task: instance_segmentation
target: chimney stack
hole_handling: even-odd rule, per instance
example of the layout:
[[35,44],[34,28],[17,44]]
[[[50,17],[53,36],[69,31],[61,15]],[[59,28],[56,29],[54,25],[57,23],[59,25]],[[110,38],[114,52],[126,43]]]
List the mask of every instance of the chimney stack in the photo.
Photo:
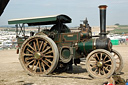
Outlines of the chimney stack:
[[100,33],[101,37],[102,35],[106,36],[106,10],[107,6],[105,5],[101,5],[99,6],[100,14]]

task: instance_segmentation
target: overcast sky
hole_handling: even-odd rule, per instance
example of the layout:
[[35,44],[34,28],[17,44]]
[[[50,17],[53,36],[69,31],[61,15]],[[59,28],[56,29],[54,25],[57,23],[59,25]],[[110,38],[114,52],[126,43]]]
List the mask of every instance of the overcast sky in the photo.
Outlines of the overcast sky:
[[11,19],[20,18],[33,17],[44,16],[60,14],[65,14],[71,17],[72,19],[72,23],[67,25],[72,26],[79,26],[80,22],[81,24],[80,20],[82,20],[86,18],[87,17],[89,22],[91,26],[99,26],[99,10],[98,6],[101,5],[106,5],[108,6],[107,11],[107,25],[113,25],[116,23],[127,25],[128,25],[128,0],[10,0],[10,1],[7,6],[4,12],[0,18],[0,25],[8,25],[8,20]]

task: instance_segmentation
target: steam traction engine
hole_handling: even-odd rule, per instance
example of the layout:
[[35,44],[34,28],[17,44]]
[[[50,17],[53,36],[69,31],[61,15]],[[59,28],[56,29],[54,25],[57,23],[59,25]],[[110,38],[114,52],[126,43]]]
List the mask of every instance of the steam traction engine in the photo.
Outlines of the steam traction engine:
[[[65,24],[65,23],[69,23],[71,22],[71,18],[65,15],[59,15],[43,17],[27,18],[21,19],[17,19],[9,20],[8,23],[11,24],[16,24],[16,33],[17,41],[20,51],[19,59],[21,64],[25,71],[31,75],[39,75],[37,76],[45,75],[49,74],[55,71],[61,71],[65,69],[73,63],[74,64],[79,64],[80,62],[80,58],[85,57],[86,59],[86,68],[88,72],[92,77],[97,78],[106,78],[110,77],[113,73],[118,73],[122,70],[123,66],[123,63],[121,55],[116,51],[112,49],[112,45],[110,39],[106,37],[107,33],[106,32],[106,5],[101,5],[103,6],[99,6],[100,10],[100,33],[98,37],[94,37],[91,32],[91,28],[89,25],[87,20],[85,20],[82,25],[81,23],[80,28],[77,28],[81,31],[79,32],[71,32],[71,31]],[[28,26],[49,25],[53,24],[54,26],[51,27],[51,29],[45,29],[41,31],[37,32],[39,33],[30,32],[30,36],[26,36],[25,33],[25,24],[28,24]],[[22,35],[22,36],[19,35],[23,34]]]

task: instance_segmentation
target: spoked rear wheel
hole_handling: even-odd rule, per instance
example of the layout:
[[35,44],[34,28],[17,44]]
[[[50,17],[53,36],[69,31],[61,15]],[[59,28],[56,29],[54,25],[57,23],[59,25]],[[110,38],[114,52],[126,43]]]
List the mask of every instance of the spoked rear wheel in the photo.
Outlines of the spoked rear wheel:
[[119,74],[123,68],[123,61],[122,57],[120,53],[113,49],[112,48],[111,54],[112,54],[114,58],[116,63],[116,67],[115,72],[117,74]]
[[86,64],[86,68],[89,74],[94,78],[108,78],[114,73],[115,69],[115,61],[111,54],[111,53],[106,50],[102,49],[98,49],[93,51],[87,56]]
[[58,63],[59,57],[58,49],[56,45],[53,40],[47,37],[47,36],[35,35],[37,36],[33,36],[27,39],[23,44],[21,48],[19,59],[25,71],[26,71],[31,75],[35,75],[39,76],[48,74],[52,72],[53,72],[56,67]]

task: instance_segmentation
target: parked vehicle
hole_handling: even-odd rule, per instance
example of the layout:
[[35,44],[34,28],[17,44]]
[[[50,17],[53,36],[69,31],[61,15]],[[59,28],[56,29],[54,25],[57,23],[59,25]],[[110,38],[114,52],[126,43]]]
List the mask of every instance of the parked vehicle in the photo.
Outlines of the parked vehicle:
[[[112,45],[110,39],[105,35],[107,35],[106,30],[106,5],[101,5],[100,7],[99,5],[100,11],[100,34],[97,36],[92,36],[92,32],[87,20],[83,20],[83,24],[81,24],[79,28],[80,32],[71,32],[71,30],[66,25],[66,23],[71,23],[71,19],[69,16],[65,15],[60,15],[41,17],[18,19],[9,20],[8,23],[11,24],[16,24],[16,33],[17,41],[20,51],[19,59],[21,64],[25,71],[31,75],[39,75],[37,76],[47,75],[55,71],[60,71],[64,70],[68,67],[71,67],[72,63],[76,65],[80,63],[80,58],[86,58],[86,68],[88,72],[92,77],[97,78],[107,78],[111,76],[114,72],[118,73],[122,70],[123,66],[123,63],[121,55],[116,51],[112,49]],[[49,29],[45,29],[42,31],[37,32],[39,33],[30,32],[30,36],[26,36],[25,33],[25,23],[29,26],[48,25],[54,25]]]
[[0,40],[0,48],[4,47],[3,46],[3,40]]
[[8,40],[4,41],[3,42],[3,49],[5,49],[12,48],[12,41]]

